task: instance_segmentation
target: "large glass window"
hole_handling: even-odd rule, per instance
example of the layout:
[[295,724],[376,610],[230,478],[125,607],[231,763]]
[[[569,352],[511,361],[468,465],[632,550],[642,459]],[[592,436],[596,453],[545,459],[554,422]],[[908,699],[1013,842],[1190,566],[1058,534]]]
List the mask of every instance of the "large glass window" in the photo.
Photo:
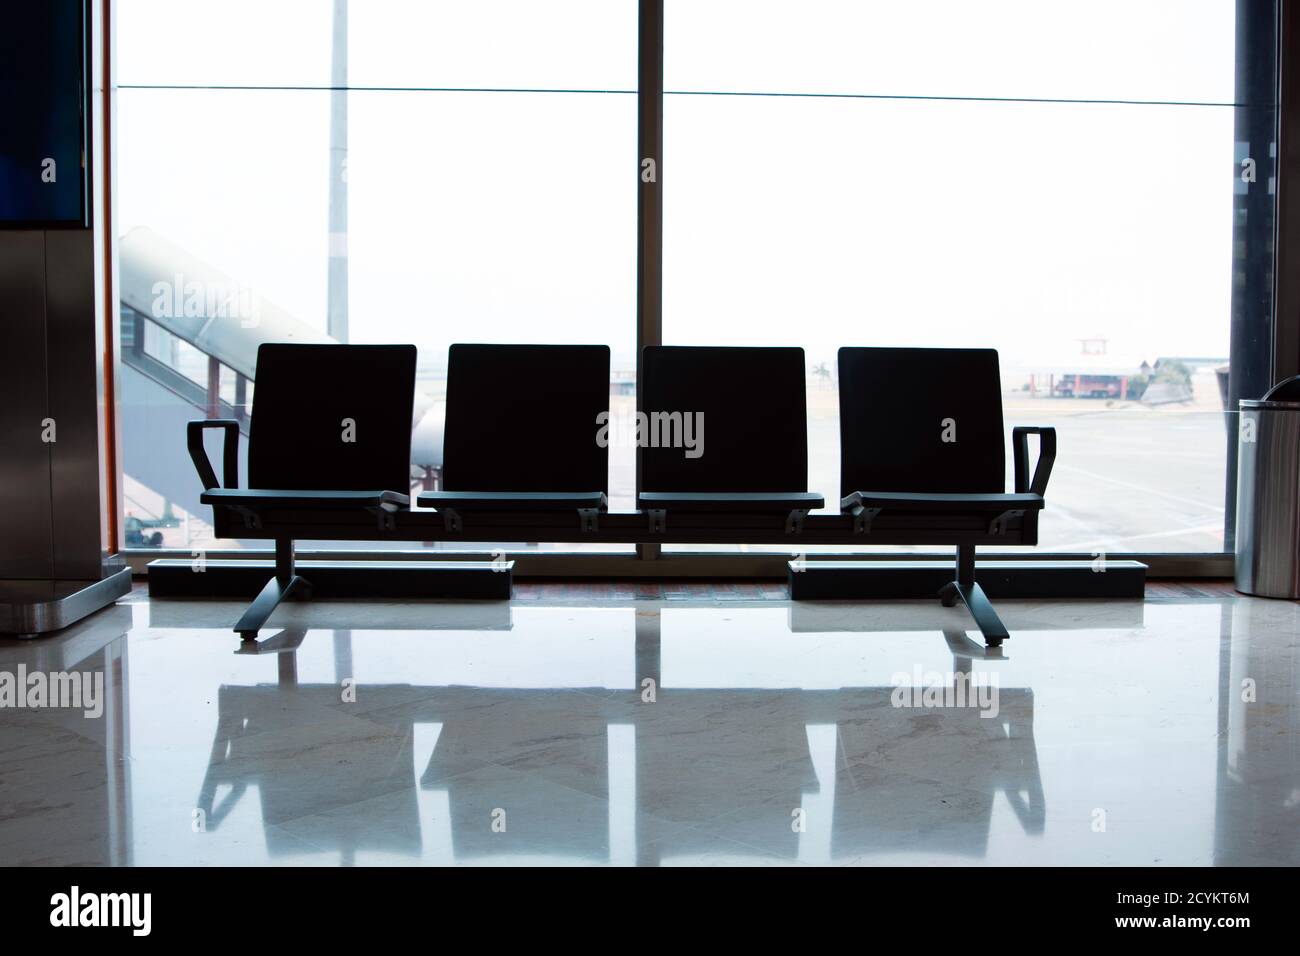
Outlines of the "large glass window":
[[995,347],[1000,353],[1007,424],[1054,425],[1061,447],[1039,539],[1043,548],[1064,551],[1222,551],[1224,543],[1227,448],[1236,424],[1224,414],[1235,270],[1243,256],[1266,261],[1273,252],[1264,243],[1233,247],[1242,194],[1257,194],[1256,215],[1271,218],[1272,142],[1239,142],[1234,127],[1248,90],[1238,90],[1239,31],[1234,0],[1065,3],[939,0],[905,3],[815,0],[798,4],[744,0],[667,0],[665,21],[663,338],[666,344],[802,344],[808,361],[810,484],[834,508],[840,490],[835,350],[842,345]]
[[[294,3],[121,1],[118,5],[118,204],[124,369],[121,407],[128,546],[211,547],[209,521],[184,445],[184,421],[209,414],[245,417],[257,344],[286,337],[367,343],[412,342],[419,347],[418,398],[413,433],[412,488],[437,487],[448,345],[455,341],[605,343],[612,349],[611,402],[618,407],[635,403],[635,237],[636,3],[605,0],[479,3],[303,0]],[[633,506],[634,461],[631,448],[611,447],[611,507]],[[240,326],[236,336],[207,334],[206,319]],[[207,305],[200,321],[184,312],[194,290]]]
[[[1236,399],[1264,391],[1271,323],[1275,99],[1275,0],[1098,0],[1087,5],[1018,0],[664,0],[663,343],[802,345],[808,362],[809,487],[837,507],[839,456],[836,350],[842,345],[991,346],[1000,352],[1007,424],[1054,425],[1060,452],[1039,537],[1043,550],[1090,552],[1219,552],[1231,546]],[[239,545],[214,541],[182,438],[185,420],[206,415],[247,419],[257,344],[282,339],[417,343],[420,351],[411,490],[438,486],[447,348],[454,341],[607,343],[612,350],[611,411],[627,420],[636,403],[637,0],[353,0],[118,0],[116,205],[122,313],[121,425],[127,547]],[[634,507],[634,448],[611,446],[611,509]]]

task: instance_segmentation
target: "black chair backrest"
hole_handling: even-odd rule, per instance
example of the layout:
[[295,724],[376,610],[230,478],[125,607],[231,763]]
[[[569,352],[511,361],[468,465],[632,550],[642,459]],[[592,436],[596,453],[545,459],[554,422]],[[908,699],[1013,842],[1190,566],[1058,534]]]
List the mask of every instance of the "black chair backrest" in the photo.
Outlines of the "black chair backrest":
[[1005,455],[998,353],[991,349],[892,348],[845,348],[838,352],[841,455],[841,496],[859,491],[937,493],[1001,493],[1005,491]]
[[408,493],[410,489],[410,449],[417,349],[414,345],[334,345],[263,343],[258,350],[248,452],[249,488],[335,491],[380,490]]
[[609,410],[610,384],[610,349],[602,345],[532,345],[452,344],[449,351],[444,447],[443,489],[450,491],[577,492],[608,491],[608,447],[597,444],[598,415]]
[[652,346],[644,348],[641,387],[645,414],[680,412],[684,416],[702,412],[703,432],[702,456],[691,458],[682,447],[641,447],[641,491],[705,493],[807,492],[806,374],[803,349],[792,347],[710,347]]

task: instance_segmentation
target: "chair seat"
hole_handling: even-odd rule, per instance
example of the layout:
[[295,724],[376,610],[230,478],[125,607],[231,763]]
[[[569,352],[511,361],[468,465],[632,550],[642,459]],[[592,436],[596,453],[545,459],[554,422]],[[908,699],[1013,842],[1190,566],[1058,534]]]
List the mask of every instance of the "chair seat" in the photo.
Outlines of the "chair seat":
[[203,504],[238,508],[249,511],[272,510],[336,510],[381,508],[386,511],[395,511],[409,507],[409,496],[392,491],[372,490],[304,490],[213,488],[202,492],[200,500]]
[[990,493],[970,494],[882,492],[858,491],[842,499],[841,508],[846,511],[859,507],[878,508],[884,511],[926,512],[933,513],[998,513],[1014,510],[1042,510],[1045,502],[1041,495],[1026,493]]
[[602,491],[580,492],[496,492],[438,491],[421,493],[416,500],[420,506],[440,509],[453,508],[462,510],[499,511],[552,511],[578,509],[595,509],[604,510],[608,507],[606,495]]
[[760,512],[764,511],[787,512],[794,510],[813,510],[823,507],[824,499],[821,495],[806,492],[714,493],[686,492],[641,492],[637,499],[639,508],[645,510],[708,512]]

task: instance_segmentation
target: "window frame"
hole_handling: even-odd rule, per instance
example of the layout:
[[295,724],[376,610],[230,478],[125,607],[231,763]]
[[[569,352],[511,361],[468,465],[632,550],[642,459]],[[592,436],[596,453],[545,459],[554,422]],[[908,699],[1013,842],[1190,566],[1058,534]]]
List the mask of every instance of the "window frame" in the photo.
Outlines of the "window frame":
[[[1267,365],[1273,383],[1300,373],[1300,270],[1276,268],[1300,253],[1300,11],[1276,0],[1257,0],[1259,18],[1274,17],[1276,97],[1274,141],[1277,145],[1274,202],[1272,310]],[[664,0],[638,0],[636,285],[637,407],[641,409],[641,357],[644,347],[662,344]],[[105,214],[96,219],[103,236],[107,340],[105,345],[106,399],[112,414],[105,416],[105,441],[110,459],[106,477],[110,553],[120,553],[137,574],[153,559],[190,553],[175,549],[132,549],[124,547],[121,492],[123,481],[117,380],[121,373],[118,294],[114,286],[117,238],[112,234],[112,172],[117,153],[112,120],[116,87],[113,56],[116,41],[115,0],[102,0],[103,123],[94,145],[103,154],[106,177]],[[783,577],[789,555],[777,552],[662,552],[659,544],[639,544],[633,554],[569,551],[510,553],[520,575],[566,577]],[[1229,478],[1224,552],[1128,552],[1115,556],[1145,562],[1152,577],[1231,577],[1233,570],[1232,536],[1236,482]],[[303,548],[299,553],[303,558],[367,560],[462,560],[481,556],[481,552],[410,549],[373,551]],[[857,560],[948,560],[948,552],[845,552]],[[1033,551],[1026,553],[988,553],[984,560],[1050,561],[1089,558],[1088,554]],[[249,557],[271,553],[269,549],[207,550],[210,559]],[[648,160],[653,162],[653,180],[641,174]],[[1235,454],[1229,454],[1229,470],[1235,465]],[[637,487],[640,483],[640,458],[638,454]]]

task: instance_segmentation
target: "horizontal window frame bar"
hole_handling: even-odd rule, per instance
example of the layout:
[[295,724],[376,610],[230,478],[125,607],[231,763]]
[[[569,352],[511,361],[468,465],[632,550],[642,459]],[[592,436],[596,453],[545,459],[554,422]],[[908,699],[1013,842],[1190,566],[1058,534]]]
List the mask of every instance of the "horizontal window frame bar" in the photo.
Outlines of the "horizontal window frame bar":
[[[691,577],[726,579],[785,579],[787,563],[798,550],[787,552],[705,552],[671,551],[652,558],[639,557],[634,552],[508,551],[504,558],[515,561],[516,577],[598,578],[658,578]],[[1176,553],[1106,552],[1106,560],[1136,560],[1148,565],[1148,579],[1229,579],[1234,576],[1234,554],[1224,552]],[[299,560],[364,561],[445,561],[490,560],[490,551],[402,549],[384,550],[337,550],[325,548],[295,550]],[[121,553],[136,576],[144,575],[150,560],[192,558],[195,550],[202,550],[205,561],[240,560],[274,560],[274,549],[125,549]],[[953,552],[888,552],[802,553],[806,562],[856,560],[864,562],[952,561]],[[1095,560],[1096,554],[1076,552],[1002,552],[979,550],[979,561],[1053,562]]]
[[[834,99],[858,100],[959,102],[980,103],[1138,106],[1203,107],[1242,109],[1276,109],[1276,103],[1258,104],[1223,101],[1133,99],[1069,97],[968,96],[943,94],[854,93],[838,92],[735,90],[663,90],[663,96]],[[317,84],[219,84],[118,83],[114,88],[120,90],[215,91],[306,92],[360,92],[535,93],[636,95],[636,89],[598,88],[350,85],[340,86]]]
[[353,86],[253,84],[116,84],[115,90],[209,91],[290,92],[395,92],[504,93],[543,93],[637,95],[636,89],[498,87]]

